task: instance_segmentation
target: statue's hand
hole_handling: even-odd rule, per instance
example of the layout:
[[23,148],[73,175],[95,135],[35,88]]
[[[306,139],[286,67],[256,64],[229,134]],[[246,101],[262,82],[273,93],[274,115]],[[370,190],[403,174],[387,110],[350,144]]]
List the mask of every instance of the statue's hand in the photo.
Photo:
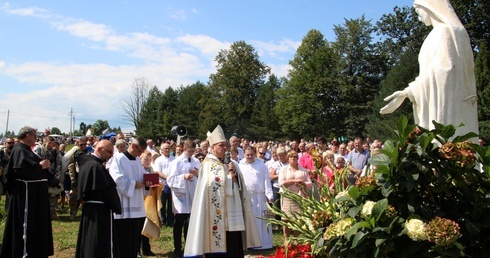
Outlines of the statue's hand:
[[405,91],[397,91],[392,94],[384,99],[384,101],[391,101],[386,105],[380,109],[380,113],[383,114],[388,114],[393,112],[394,111],[403,103],[404,99],[408,97],[408,93]]

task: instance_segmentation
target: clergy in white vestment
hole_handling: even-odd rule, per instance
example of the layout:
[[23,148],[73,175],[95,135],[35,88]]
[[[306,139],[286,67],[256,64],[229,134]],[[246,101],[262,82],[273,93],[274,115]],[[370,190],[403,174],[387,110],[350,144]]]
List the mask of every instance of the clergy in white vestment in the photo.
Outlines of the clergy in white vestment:
[[245,187],[243,177],[235,162],[224,164],[225,154],[227,148],[225,135],[219,124],[212,133],[208,133],[208,140],[212,150],[203,161],[199,170],[199,175],[191,213],[188,234],[183,257],[244,257],[243,249],[260,247],[261,243],[255,223],[249,194]]
[[174,244],[174,256],[179,258],[183,256],[182,249],[182,233],[184,233],[184,239],[187,239],[187,233],[193,200],[198,178],[198,171],[200,164],[199,160],[193,156],[196,147],[196,143],[189,139],[184,142],[183,148],[183,153],[170,163],[169,174],[167,179],[167,183],[171,190],[172,194],[172,200],[174,216],[173,238]]
[[117,191],[121,202],[122,214],[114,214],[114,230],[116,236],[114,250],[118,251],[119,257],[136,257],[139,251],[141,239],[141,233],[146,215],[144,203],[144,196],[148,194],[151,182],[144,182],[143,179],[144,170],[141,164],[140,156],[146,149],[146,141],[140,137],[136,137],[131,143],[127,150],[114,156],[113,162],[110,167],[110,174],[117,186]]
[[262,160],[256,158],[255,151],[252,147],[248,147],[245,151],[245,158],[240,161],[239,167],[244,179],[245,185],[251,199],[254,214],[258,232],[262,243],[262,247],[256,249],[269,249],[273,247],[273,237],[271,225],[268,225],[268,221],[263,219],[269,214],[269,209],[268,205],[273,202],[273,192],[267,167]]

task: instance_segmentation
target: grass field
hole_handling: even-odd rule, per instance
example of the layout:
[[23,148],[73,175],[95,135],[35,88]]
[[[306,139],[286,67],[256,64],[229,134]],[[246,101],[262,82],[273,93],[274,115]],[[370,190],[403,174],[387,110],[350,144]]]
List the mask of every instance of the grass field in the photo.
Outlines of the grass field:
[[[53,221],[52,225],[54,242],[55,254],[53,257],[62,258],[74,257],[78,232],[79,222],[79,216],[77,216],[77,220],[71,222],[69,218],[68,206],[66,206],[62,212],[58,212],[59,220]],[[160,239],[157,241],[151,241],[152,251],[159,257],[173,257],[173,246],[172,227],[163,227],[161,233]],[[2,196],[0,203],[0,243],[3,238],[3,234],[6,218],[4,207],[5,200],[5,196]],[[249,250],[246,255],[253,257],[260,255],[266,256],[273,253],[274,249],[269,250]],[[274,245],[278,246],[283,244],[283,239],[282,232],[274,232]],[[81,210],[79,210],[79,215],[81,214]]]

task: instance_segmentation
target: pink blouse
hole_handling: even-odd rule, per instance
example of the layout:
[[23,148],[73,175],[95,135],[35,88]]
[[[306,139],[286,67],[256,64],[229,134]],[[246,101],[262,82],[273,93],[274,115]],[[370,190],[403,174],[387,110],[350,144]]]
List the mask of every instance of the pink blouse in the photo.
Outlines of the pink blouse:
[[302,187],[299,185],[293,184],[287,187],[286,186],[282,187],[284,182],[284,181],[294,179],[301,179],[306,184],[306,188],[308,189],[312,187],[312,182],[310,178],[309,173],[306,169],[300,166],[299,165],[298,170],[294,171],[288,164],[288,166],[282,167],[281,172],[280,170],[278,182],[281,187],[280,192],[284,192],[284,188],[285,188],[300,195],[304,197],[305,197],[309,196],[303,190],[302,192]]

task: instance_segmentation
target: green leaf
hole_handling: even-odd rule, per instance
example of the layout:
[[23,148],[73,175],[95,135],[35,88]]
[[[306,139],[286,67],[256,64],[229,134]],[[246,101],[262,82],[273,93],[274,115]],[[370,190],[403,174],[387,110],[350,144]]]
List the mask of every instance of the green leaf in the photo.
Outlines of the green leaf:
[[478,138],[479,136],[479,135],[473,132],[469,132],[471,133],[466,133],[468,134],[458,136],[453,139],[453,142],[462,142],[467,140],[471,140],[473,138]]
[[376,203],[373,207],[372,212],[372,216],[378,220],[385,210],[387,208],[388,204],[388,199],[385,198],[385,199],[380,200],[376,202]]
[[357,216],[357,215],[361,209],[361,207],[360,206],[356,206],[351,208],[350,208],[348,212],[349,216],[353,217],[353,218]]
[[352,242],[352,248],[354,248],[363,241],[364,238],[367,234],[363,232],[358,232],[355,236]]
[[420,175],[417,171],[416,171],[412,173],[412,177],[414,181],[415,179],[415,181],[419,179]]
[[389,165],[391,160],[390,161],[390,157],[383,153],[379,153],[379,154],[372,156],[369,160],[369,164],[377,166]]
[[349,195],[352,199],[357,199],[359,196],[359,190],[357,186],[351,186],[348,191]]
[[[448,125],[446,126],[442,126],[441,130],[438,134],[447,141],[450,138],[455,135],[456,130],[454,126],[452,125]],[[434,124],[437,124],[435,123],[437,122],[433,121]]]
[[426,149],[428,145],[432,142],[433,138],[433,137],[430,136],[426,133],[422,133],[424,134],[420,135],[419,139],[419,143],[420,143],[422,149]]
[[377,247],[384,243],[386,240],[387,239],[376,239],[375,242],[375,246]]
[[397,121],[396,126],[396,127],[399,133],[401,133],[405,132],[405,128],[407,127],[408,123],[408,118],[405,116],[403,116]]
[[383,145],[383,149],[380,152],[386,155],[391,159],[389,160],[396,160],[398,156],[398,149],[396,148],[391,140],[387,140]]
[[369,223],[365,221],[361,221],[353,225],[346,233],[346,237],[349,241],[351,237],[354,233],[356,233],[359,228],[370,228],[370,224]]

